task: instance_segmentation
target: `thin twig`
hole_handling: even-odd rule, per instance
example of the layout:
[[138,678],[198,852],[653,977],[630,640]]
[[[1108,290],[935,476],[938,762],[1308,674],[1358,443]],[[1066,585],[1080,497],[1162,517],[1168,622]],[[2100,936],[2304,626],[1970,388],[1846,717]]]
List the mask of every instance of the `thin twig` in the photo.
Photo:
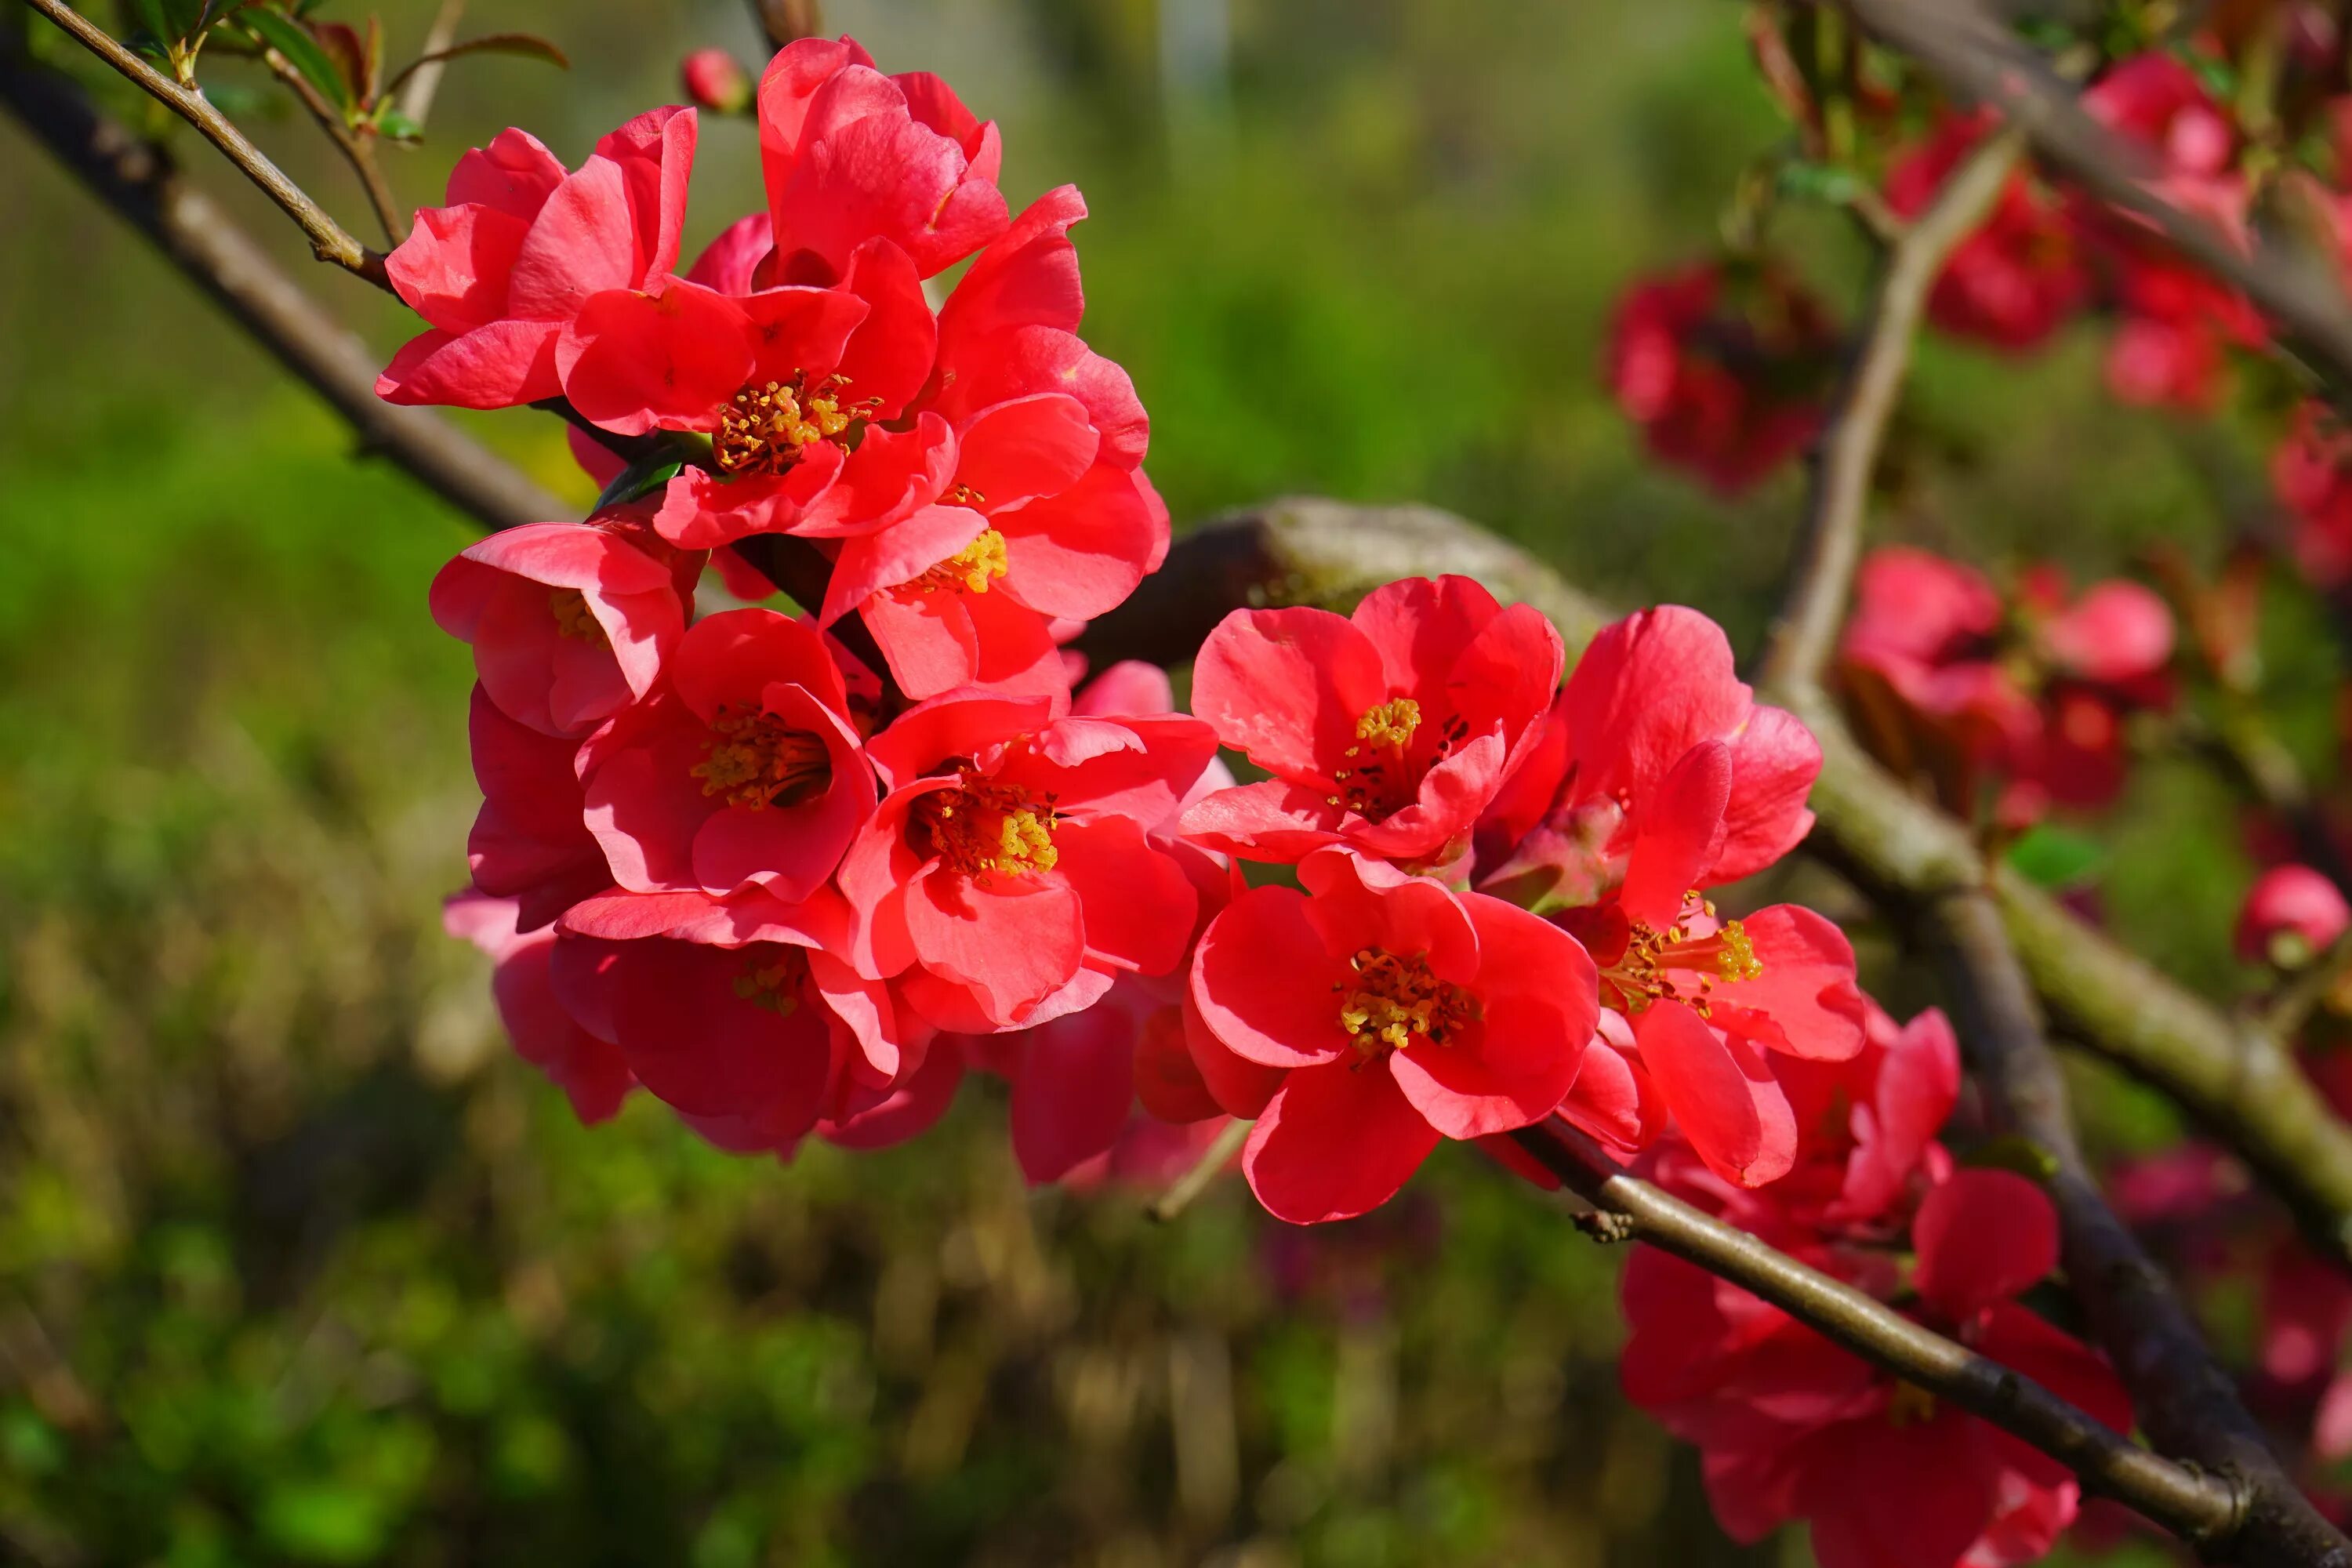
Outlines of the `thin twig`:
[[1885,433],[1896,405],[1929,294],[1953,249],[1976,228],[2010,177],[2023,147],[2014,132],[1990,136],[1963,160],[1885,255],[1850,365],[1812,459],[1814,473],[1805,532],[1794,562],[1790,586],[1764,658],[1762,671],[1767,684],[1818,681],[1835,645],[1858,560],[1872,485]]
[[294,93],[354,172],[389,242],[396,247],[405,237],[405,221],[374,157],[372,142],[354,132],[342,113],[321,95],[299,68],[274,48],[266,48],[263,56],[266,68]]
[[19,37],[0,34],[0,101],[81,182],[155,245],[176,268],[241,324],[257,342],[331,405],[353,428],[364,451],[386,457],[486,529],[564,517],[572,510],[458,428],[427,410],[390,405],[374,395],[379,361],[346,327],[306,295],[224,209],[181,177],[163,151],[100,111],[78,82],[26,57]]
[[383,257],[362,245],[263,153],[198,90],[173,82],[62,0],[24,0],[99,58],[192,124],[294,221],[310,240],[317,257],[388,289]]
[[420,49],[419,59],[397,94],[397,107],[420,131],[425,126],[448,61],[438,57],[456,41],[456,34],[467,7],[467,0],[443,0]]
[[2290,1042],[2298,1035],[2314,1012],[2352,977],[2352,930],[2346,931],[2288,977],[2270,999],[2261,1014],[2262,1027],[2274,1039]]
[[2132,1395],[2137,1419],[2160,1451],[2190,1461],[2235,1488],[2243,1504],[2226,1531],[2193,1538],[2210,1559],[2253,1563],[2343,1563],[2352,1561],[2352,1544],[2319,1514],[2281,1467],[2227,1373],[2213,1361],[2178,1292],[2102,1197],[2074,1135],[2064,1079],[2045,1040],[2040,1011],[1994,902],[1980,889],[1955,889],[1916,909],[1951,984],[1957,1026],[1995,1127],[2030,1141],[2053,1162],[2049,1190],[2060,1217],[2068,1283]]
[[1839,1279],[1817,1271],[1653,1185],[1619,1171],[1589,1138],[1557,1119],[1512,1134],[1517,1143],[1596,1210],[1622,1217],[1633,1238],[1648,1243],[1752,1292],[1872,1364],[1990,1422],[2066,1465],[2092,1490],[2122,1501],[2186,1541],[2207,1546],[2231,1541],[2241,1512],[2229,1486],[2142,1448],[2026,1376],[1937,1333]]
[[1182,1214],[1232,1163],[1246,1141],[1253,1122],[1234,1118],[1229,1121],[1196,1162],[1148,1209],[1151,1218],[1161,1223],[1171,1222]]

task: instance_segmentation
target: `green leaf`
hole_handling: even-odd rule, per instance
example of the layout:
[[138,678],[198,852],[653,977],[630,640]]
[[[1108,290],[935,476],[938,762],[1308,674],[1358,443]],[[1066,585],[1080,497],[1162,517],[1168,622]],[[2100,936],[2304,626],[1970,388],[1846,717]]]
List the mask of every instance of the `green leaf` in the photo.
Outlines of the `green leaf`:
[[2027,1139],[2012,1134],[1994,1138],[1968,1149],[1960,1163],[1969,1168],[2007,1170],[2044,1185],[2057,1174],[2057,1161],[2049,1152]]
[[1782,195],[1794,198],[1816,200],[1837,205],[1848,204],[1864,193],[1864,182],[1853,170],[1831,164],[1799,160],[1784,163],[1779,171],[1778,184]]
[[240,23],[266,46],[276,50],[328,101],[348,111],[354,102],[352,89],[336,67],[334,61],[303,25],[276,12],[257,6],[241,16]]
[[373,123],[379,135],[396,142],[412,143],[421,140],[424,129],[395,105],[388,101],[380,107],[373,118]]
[[2077,886],[2091,879],[2105,862],[2105,847],[2086,837],[2042,823],[2026,831],[2009,847],[2006,858],[2011,867],[2038,887],[2052,890]]
[[593,510],[598,510],[638,499],[665,485],[682,469],[683,465],[673,457],[665,454],[635,461],[612,481],[599,497]]
[[177,38],[163,0],[134,0],[136,17],[140,26],[160,44],[169,44]]
[[564,70],[569,68],[568,56],[551,41],[535,35],[517,32],[502,32],[463,41],[443,49],[425,54],[404,68],[383,89],[387,95],[397,91],[401,85],[422,66],[475,53],[503,53],[541,59]]
[[287,1555],[301,1561],[330,1563],[354,1563],[367,1561],[381,1551],[389,1525],[382,1501],[358,1488],[331,1483],[285,1483],[263,1498],[259,1521],[264,1537]]

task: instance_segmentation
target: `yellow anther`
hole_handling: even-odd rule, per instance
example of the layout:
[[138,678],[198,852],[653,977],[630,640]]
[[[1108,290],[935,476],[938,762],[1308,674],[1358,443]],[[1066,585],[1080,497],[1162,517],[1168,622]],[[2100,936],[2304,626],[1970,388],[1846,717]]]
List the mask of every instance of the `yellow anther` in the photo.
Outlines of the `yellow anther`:
[[787,380],[768,382],[740,389],[719,413],[719,426],[713,435],[713,458],[721,470],[731,474],[751,472],[779,473],[797,463],[806,447],[819,441],[845,442],[854,425],[866,415],[866,405],[845,403],[841,395],[847,379],[835,374],[810,388],[797,371]]
[[917,799],[912,818],[927,832],[931,848],[956,871],[978,879],[997,874],[1016,877],[1053,870],[1059,858],[1052,833],[1059,819],[1050,798],[1041,803],[1019,788],[982,776],[967,768],[959,787],[931,792]]
[[820,793],[832,779],[830,754],[820,736],[793,728],[763,710],[734,711],[722,708],[711,723],[714,738],[706,742],[707,758],[688,771],[702,780],[704,795],[725,795],[730,804],[759,810],[772,805],[792,805]]
[[992,579],[1005,575],[1010,568],[1003,536],[992,528],[985,530],[957,554],[931,567],[905,585],[912,593],[923,594],[957,586],[974,593],[986,593]]
[[602,626],[595,618],[582,592],[574,589],[556,589],[550,593],[549,604],[561,637],[602,647],[610,647],[609,639]]
[[762,950],[753,949],[747,956],[744,968],[731,984],[737,997],[783,1017],[792,1014],[799,1005],[796,993],[799,980],[805,972],[805,959],[795,948],[765,949],[772,956],[763,957]]
[[1910,1383],[1897,1381],[1886,1414],[1891,1424],[1899,1428],[1931,1421],[1937,1414],[1937,1399],[1933,1394]]
[[1412,698],[1397,698],[1372,707],[1360,718],[1355,731],[1357,739],[1379,746],[1387,746],[1402,751],[1409,744],[1421,721],[1420,704]]
[[1664,932],[1642,921],[1632,921],[1625,952],[1602,976],[1618,993],[1623,1011],[1637,1015],[1656,1000],[1679,1000],[1706,1016],[1709,1010],[1708,996],[1717,984],[1756,980],[1765,969],[1740,921],[1728,920],[1708,935],[1694,937],[1689,927],[1694,907],[1711,919],[1715,910],[1694,890],[1685,894],[1681,918]]

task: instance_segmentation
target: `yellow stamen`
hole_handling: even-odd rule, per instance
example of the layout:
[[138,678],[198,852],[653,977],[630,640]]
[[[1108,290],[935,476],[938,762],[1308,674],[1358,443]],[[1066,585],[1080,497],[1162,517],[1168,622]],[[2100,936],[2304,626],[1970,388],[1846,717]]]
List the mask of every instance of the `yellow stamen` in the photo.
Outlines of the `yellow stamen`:
[[1750,938],[1738,920],[1723,921],[1712,934],[1692,937],[1690,924],[1694,910],[1711,920],[1716,909],[1695,890],[1685,893],[1682,917],[1664,932],[1642,921],[1633,921],[1625,952],[1602,976],[1617,991],[1624,1012],[1637,1015],[1656,1000],[1678,1000],[1705,1016],[1709,1013],[1711,994],[1718,983],[1738,983],[1757,979],[1764,971]]
[[1355,731],[1358,740],[1402,751],[1409,744],[1421,721],[1420,705],[1415,699],[1400,697],[1374,706],[1360,718]]
[[583,593],[574,589],[557,589],[551,592],[548,602],[561,637],[602,647],[611,647],[607,636],[586,602]]
[[763,710],[731,711],[723,707],[711,724],[715,739],[706,742],[707,758],[688,771],[702,780],[704,795],[725,795],[730,804],[759,810],[772,805],[792,806],[822,792],[832,780],[830,756],[821,737],[792,727]]
[[1398,955],[1375,946],[1359,950],[1350,960],[1355,981],[1336,983],[1333,989],[1341,994],[1338,1019],[1359,1050],[1370,1057],[1384,1049],[1404,1049],[1421,1038],[1444,1047],[1458,1029],[1480,1016],[1477,999],[1465,989],[1434,977],[1423,954]]
[[928,833],[930,847],[956,871],[980,880],[994,873],[1015,877],[1052,870],[1059,860],[1052,833],[1059,819],[1050,796],[1041,804],[1019,788],[986,778],[967,768],[959,787],[928,793],[916,800],[912,816]]
[[744,386],[719,413],[719,426],[713,436],[713,458],[725,473],[781,473],[800,460],[806,447],[822,440],[846,445],[854,426],[866,418],[874,400],[847,404],[841,395],[848,379],[835,374],[810,387],[802,373],[796,372],[788,379]]
[[788,1016],[798,1007],[797,986],[806,969],[805,958],[797,949],[763,944],[748,951],[744,969],[731,985],[737,997],[782,1016]]
[[903,586],[908,593],[924,594],[959,586],[972,593],[986,593],[992,579],[1004,576],[1010,568],[1003,536],[992,528],[985,530],[957,554],[932,566]]

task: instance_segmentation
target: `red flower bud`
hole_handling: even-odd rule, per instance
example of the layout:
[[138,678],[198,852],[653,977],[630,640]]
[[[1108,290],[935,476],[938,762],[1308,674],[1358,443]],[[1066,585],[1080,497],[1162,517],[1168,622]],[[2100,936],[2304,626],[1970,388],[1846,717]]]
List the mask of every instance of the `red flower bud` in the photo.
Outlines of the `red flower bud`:
[[686,93],[696,105],[720,114],[738,114],[749,109],[752,95],[752,80],[743,67],[726,50],[713,47],[696,50],[687,55],[681,64],[681,78]]

